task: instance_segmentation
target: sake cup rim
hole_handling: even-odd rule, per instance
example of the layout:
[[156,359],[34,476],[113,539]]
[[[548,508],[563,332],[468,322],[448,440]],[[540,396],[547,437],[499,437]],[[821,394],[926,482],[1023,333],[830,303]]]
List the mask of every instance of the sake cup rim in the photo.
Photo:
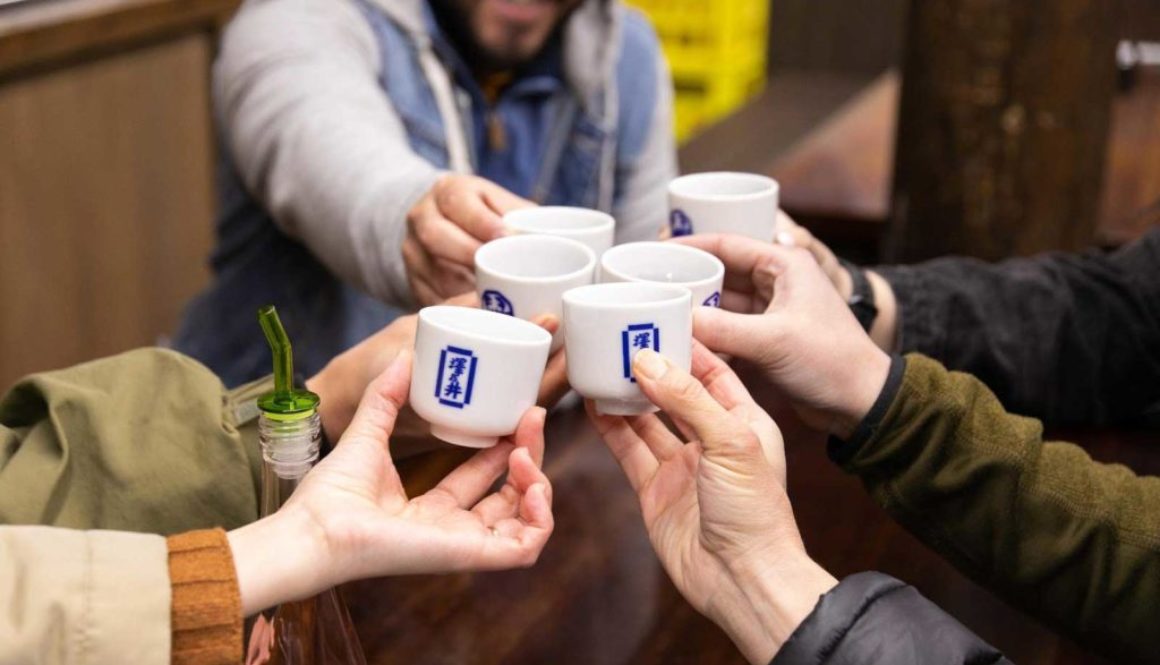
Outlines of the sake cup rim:
[[[611,275],[628,282],[639,283],[673,284],[693,288],[714,284],[724,279],[725,267],[722,261],[710,252],[698,248],[671,242],[653,241],[641,241],[618,245],[611,248],[602,255],[600,262],[602,274]],[[626,254],[630,254],[635,251],[652,251],[667,252],[687,256],[712,266],[712,274],[705,277],[692,280],[665,282],[637,277],[629,274],[617,266],[609,264]]]
[[[684,285],[642,281],[603,283],[581,286],[568,290],[562,295],[565,306],[589,307],[601,309],[618,310],[631,309],[651,306],[660,307],[682,304],[688,307],[692,297],[692,291]],[[625,294],[644,294],[645,297],[621,301],[613,300],[595,300],[591,298],[614,296]]]
[[[615,228],[615,219],[609,214],[599,210],[569,206],[541,206],[517,209],[504,214],[502,220],[505,225],[518,231],[527,232],[542,232],[563,235],[577,235],[604,231]],[[555,221],[548,219],[549,216],[555,216]]]
[[476,341],[507,346],[528,347],[546,346],[551,344],[552,336],[548,331],[528,321],[478,308],[450,305],[435,305],[419,309],[418,316],[420,322],[435,329]]
[[[743,172],[721,171],[709,171],[688,174],[677,177],[669,182],[668,191],[670,195],[682,197],[716,201],[748,201],[762,198],[779,192],[780,186],[776,180],[765,175]],[[711,180],[747,181],[759,187],[755,190],[741,193],[719,193],[699,191],[692,188]]]
[[[500,238],[484,244],[476,251],[474,258],[476,270],[495,279],[528,285],[550,285],[571,281],[583,277],[585,273],[594,273],[596,265],[596,254],[589,246],[575,239],[563,236],[526,234]],[[495,264],[500,261],[492,255],[514,246],[531,245],[567,247],[570,251],[579,251],[585,258],[584,265],[576,270],[542,277],[536,277],[514,274]]]

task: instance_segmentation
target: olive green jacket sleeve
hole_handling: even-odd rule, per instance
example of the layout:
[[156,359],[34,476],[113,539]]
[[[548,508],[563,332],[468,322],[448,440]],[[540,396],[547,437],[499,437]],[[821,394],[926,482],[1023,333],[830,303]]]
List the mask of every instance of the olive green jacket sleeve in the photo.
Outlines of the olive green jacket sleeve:
[[253,399],[269,382],[258,382],[227,392],[214,374],[190,358],[163,349],[140,349],[105,359],[25,378],[0,399],[0,523],[49,525],[85,529],[109,529],[167,534],[216,526],[229,529],[257,519],[260,457],[255,436]]
[[910,353],[899,390],[873,434],[845,460],[844,468],[860,476],[875,499],[901,524],[975,580],[1069,636],[1122,661],[1155,662],[1160,650],[1160,477],[1139,477],[1122,465],[1096,463],[1074,444],[1044,441],[1038,420],[1008,414],[989,390],[973,376],[947,371],[940,364],[923,356]]
[[136,663],[145,665],[170,663],[171,648],[171,590],[165,539],[157,535],[108,531],[84,531],[35,526],[0,526],[0,596],[4,609],[0,613],[0,663],[79,664],[90,665]]

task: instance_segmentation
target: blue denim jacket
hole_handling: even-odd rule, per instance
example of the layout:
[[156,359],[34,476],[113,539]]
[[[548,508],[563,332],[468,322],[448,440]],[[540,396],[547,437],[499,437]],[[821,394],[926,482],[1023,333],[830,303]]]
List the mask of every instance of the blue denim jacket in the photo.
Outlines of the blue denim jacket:
[[[655,134],[670,127],[656,127],[657,104],[672,104],[662,93],[668,82],[652,27],[636,12],[618,11],[619,26],[605,35],[619,40],[612,80],[604,80],[587,99],[563,78],[559,64],[549,61],[532,66],[537,72],[510,86],[491,109],[509,129],[510,153],[488,156],[481,93],[458,58],[434,31],[429,37],[431,46],[456,84],[460,113],[475,172],[542,204],[582,206],[615,211],[625,198],[645,198],[663,221],[663,182],[648,182],[648,192],[633,192],[632,171],[659,142]],[[269,354],[254,314],[262,304],[275,303],[296,346],[297,368],[307,376],[319,371],[332,357],[375,332],[399,315],[401,311],[342,281],[326,268],[311,248],[286,234],[256,196],[247,188],[226,139],[219,170],[221,212],[217,228],[218,242],[212,257],[215,282],[189,305],[175,340],[176,348],[207,364],[229,387],[269,373]],[[417,37],[380,7],[360,0],[359,11],[373,34],[380,60],[377,82],[404,126],[409,150],[442,171],[450,167],[447,133],[432,86],[423,72]],[[620,239],[638,239],[647,235],[637,225]],[[544,58],[560,58],[558,49],[548,48]],[[675,167],[675,156],[669,141],[666,158]],[[383,259],[401,262],[401,255]]]

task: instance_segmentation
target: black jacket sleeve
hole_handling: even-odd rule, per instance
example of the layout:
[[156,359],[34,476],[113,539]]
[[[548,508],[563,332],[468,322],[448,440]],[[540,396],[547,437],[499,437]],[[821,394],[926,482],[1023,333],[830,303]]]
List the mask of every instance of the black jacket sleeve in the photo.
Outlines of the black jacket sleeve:
[[1056,424],[1160,423],[1160,225],[1139,240],[1113,253],[1091,251],[1081,254],[1054,253],[991,264],[968,258],[944,258],[910,266],[875,268],[890,284],[898,297],[901,352],[917,351],[939,360],[949,368],[973,373],[991,388],[1008,410]]
[[1010,661],[908,585],[881,573],[865,572],[849,576],[820,599],[813,611],[790,637],[772,661],[770,665],[866,665],[886,663],[893,665],[982,665],[1001,664],[1010,665]]

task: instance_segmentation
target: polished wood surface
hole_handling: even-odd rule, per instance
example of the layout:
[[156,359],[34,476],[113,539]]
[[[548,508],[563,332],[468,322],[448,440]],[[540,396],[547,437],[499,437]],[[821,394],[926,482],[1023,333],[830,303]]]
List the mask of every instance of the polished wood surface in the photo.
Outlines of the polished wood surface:
[[993,260],[1054,249],[1079,250],[1094,241],[1111,106],[1115,88],[1116,4],[1105,0],[911,0],[903,71],[893,189],[892,221],[884,256],[891,262],[908,262],[953,253]]
[[705,129],[681,147],[678,155],[681,172],[694,172],[714,170],[732,170],[762,172],[768,168],[771,159],[801,140],[861,91],[872,77],[865,75],[788,70],[773,74],[761,94],[725,120]]
[[211,54],[207,39],[194,34],[92,62],[10,81],[0,87],[0,353],[0,385],[5,387],[25,373],[62,367],[156,342],[175,326],[182,306],[209,279],[205,263],[212,239],[213,201],[213,160],[207,79]]
[[[545,468],[554,485],[556,531],[537,564],[532,569],[510,572],[370,580],[348,585],[344,590],[370,663],[453,664],[743,664],[743,660],[722,632],[696,612],[679,596],[655,558],[642,525],[636,499],[619,468],[579,410],[565,410],[550,417]],[[880,570],[905,580],[1022,665],[1093,665],[1107,663],[1017,611],[963,576],[895,524],[868,497],[856,479],[843,473],[826,458],[822,438],[804,431],[788,413],[776,413],[786,435],[790,494],[806,547],[819,562],[838,577],[864,570]],[[1086,446],[1097,460],[1126,462],[1142,473],[1160,473],[1155,434],[1100,430],[1062,433]],[[456,450],[405,461],[399,467],[411,494],[427,489],[469,453]]]
[[[877,246],[889,220],[891,182],[901,79],[896,72],[886,72],[872,81],[824,120],[770,162],[758,168],[781,182],[781,207],[822,237],[853,253],[866,246]],[[1103,188],[1094,242],[1112,246],[1131,241],[1160,220],[1160,69],[1141,70],[1132,89],[1119,92],[1114,99],[1107,156],[1103,166]],[[739,134],[741,127],[717,128],[721,134]],[[875,257],[876,251],[861,252]]]
[[877,256],[877,246],[889,218],[890,206],[889,181],[893,166],[893,155],[900,80],[897,71],[890,70],[880,75],[811,132],[779,156],[763,170],[781,183],[781,207],[816,234],[847,247],[854,245],[872,246],[869,259]]
[[0,9],[0,80],[23,73],[39,71],[58,64],[90,58],[104,53],[193,32],[212,35],[218,33],[241,0],[38,0],[16,6]]

